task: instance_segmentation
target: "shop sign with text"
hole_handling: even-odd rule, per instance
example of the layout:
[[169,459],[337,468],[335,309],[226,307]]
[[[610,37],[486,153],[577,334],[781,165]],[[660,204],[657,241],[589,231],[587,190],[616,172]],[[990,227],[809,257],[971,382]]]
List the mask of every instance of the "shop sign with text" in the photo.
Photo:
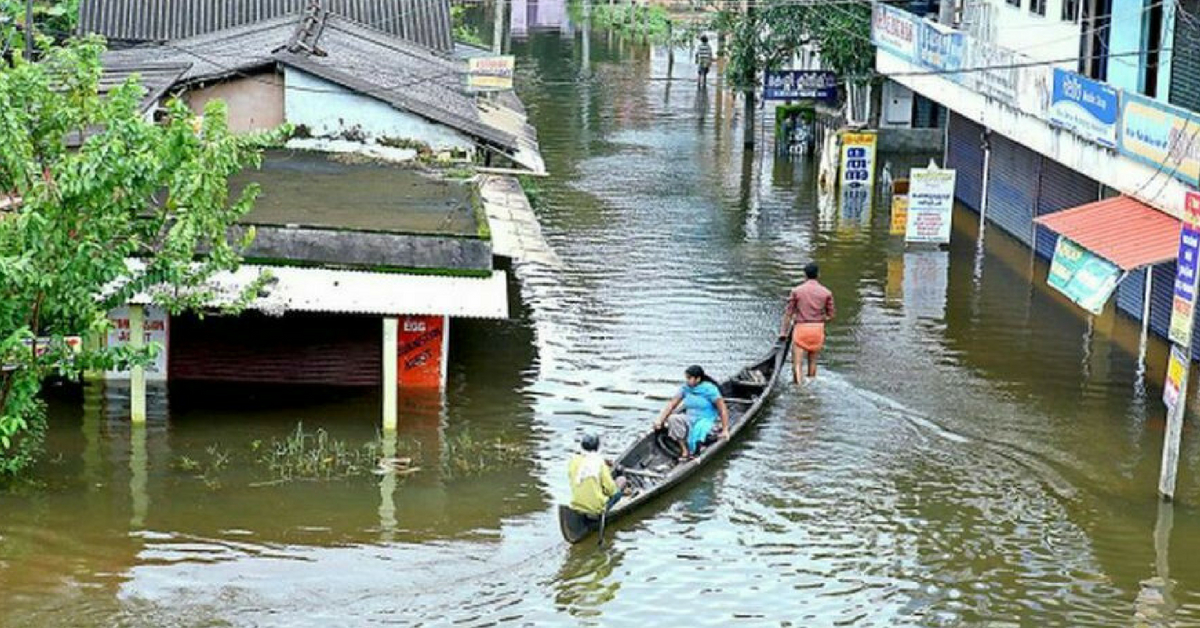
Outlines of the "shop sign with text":
[[821,70],[780,70],[765,72],[763,100],[815,100],[832,102],[837,100],[837,77],[834,72]]
[[1121,106],[1119,147],[1122,153],[1171,175],[1180,180],[1197,185],[1200,181],[1200,118],[1182,109],[1161,103],[1137,94],[1124,91]]
[[921,243],[946,244],[950,242],[952,212],[956,179],[956,171],[952,169],[943,169],[932,166],[928,168],[915,168],[910,171],[910,178],[908,200],[908,211],[905,236],[906,243]]
[[1183,393],[1186,383],[1190,361],[1184,351],[1177,345],[1172,345],[1167,370],[1163,393],[1163,401],[1172,412]]
[[858,188],[873,189],[874,179],[874,167],[877,135],[873,132],[843,132],[842,137],[842,153],[840,186],[843,190]]
[[1068,129],[1084,138],[1111,148],[1117,148],[1117,136],[1119,105],[1118,91],[1107,84],[1092,80],[1079,74],[1059,68],[1053,68],[1053,86],[1048,116],[1053,124]]
[[1200,194],[1188,192],[1185,201],[1184,219],[1181,224],[1177,262],[1177,270],[1174,285],[1171,316],[1168,335],[1171,341],[1184,346],[1191,346],[1197,287],[1197,261],[1200,256]]
[[917,26],[918,20],[914,15],[903,10],[881,3],[876,3],[873,8],[872,23],[872,43],[880,49],[904,60],[911,61],[916,58]]
[[1121,271],[1116,265],[1094,254],[1065,237],[1059,235],[1048,276],[1047,283],[1062,293],[1079,306],[1094,314],[1099,315],[1111,294],[1115,289],[1121,276]]

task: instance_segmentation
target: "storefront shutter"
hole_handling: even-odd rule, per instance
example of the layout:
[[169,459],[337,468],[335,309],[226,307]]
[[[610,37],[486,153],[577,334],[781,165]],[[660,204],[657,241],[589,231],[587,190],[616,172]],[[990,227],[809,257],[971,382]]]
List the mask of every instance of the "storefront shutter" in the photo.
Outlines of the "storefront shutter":
[[947,144],[946,167],[957,169],[956,197],[964,205],[978,213],[982,187],[983,152],[981,145],[982,126],[950,111],[947,129]]
[[987,218],[1027,246],[1033,247],[1033,220],[1037,185],[1039,178],[1039,165],[1041,161],[1039,155],[998,134],[992,134],[988,192]]
[[195,380],[336,385],[341,386],[378,386],[381,380],[381,355],[382,327],[378,318],[346,315],[290,314],[274,318],[250,312],[234,317],[211,316],[200,319],[193,316],[174,317],[171,321],[171,348],[169,370],[171,380]]
[[[1048,158],[1041,158],[1040,181],[1038,186],[1037,211],[1038,216],[1072,208],[1099,200],[1099,183],[1094,180]],[[1057,234],[1039,225],[1036,229],[1036,251],[1039,256],[1048,259],[1052,259],[1057,239]]]

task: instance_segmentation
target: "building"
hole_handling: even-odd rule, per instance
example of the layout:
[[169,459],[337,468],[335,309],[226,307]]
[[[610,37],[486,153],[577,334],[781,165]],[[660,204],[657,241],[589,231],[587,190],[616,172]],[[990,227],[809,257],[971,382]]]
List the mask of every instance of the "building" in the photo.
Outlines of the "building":
[[[961,5],[961,29],[939,24],[891,5],[875,4],[872,23],[877,72],[948,110],[944,165],[958,170],[957,201],[979,214],[981,223],[1004,231],[1042,258],[1051,259],[1060,236],[1082,246],[1087,253],[1114,266],[1120,281],[1108,305],[1144,323],[1144,328],[1166,337],[1171,313],[1180,229],[1186,194],[1200,182],[1200,118],[1197,113],[1199,71],[1195,3],[1134,3],[1121,0],[981,0]],[[1200,342],[1192,342],[1192,357],[1200,356]]]
[[[147,2],[84,2],[82,28],[121,38],[125,46],[104,55],[105,85],[136,76],[148,90],[142,106],[149,117],[171,97],[184,101],[199,115],[214,98],[226,103],[231,129],[248,132],[291,124],[297,132],[285,149],[268,154],[262,168],[230,183],[235,190],[253,181],[261,186],[259,200],[238,229],[254,228],[256,236],[241,270],[215,278],[216,306],[264,276],[271,278],[241,316],[173,316],[148,308],[145,294],[114,312],[110,342],[129,342],[140,318],[145,337],[164,346],[150,379],[377,386],[391,380],[410,387],[443,387],[451,318],[507,318],[509,276],[493,262],[497,256],[554,264],[558,261],[543,241],[527,200],[511,173],[545,174],[535,132],[512,90],[468,91],[468,63],[450,39],[445,0],[327,1],[325,6],[266,0],[167,3]],[[394,22],[392,32],[363,23]],[[465,166],[480,173],[465,180],[458,174]],[[398,27],[392,13],[407,16]]]

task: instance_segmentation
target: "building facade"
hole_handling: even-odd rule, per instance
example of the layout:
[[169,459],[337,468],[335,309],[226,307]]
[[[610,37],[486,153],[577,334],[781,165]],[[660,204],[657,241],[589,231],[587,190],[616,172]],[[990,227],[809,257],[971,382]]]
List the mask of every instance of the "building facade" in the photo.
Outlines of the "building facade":
[[[1152,332],[1166,336],[1172,306],[1179,227],[1187,192],[1200,183],[1200,118],[1196,112],[1200,74],[1196,3],[1110,0],[990,0],[963,5],[957,29],[885,4],[875,5],[872,29],[877,72],[948,109],[944,165],[958,170],[956,200],[980,215],[980,222],[1003,231],[1041,257],[1051,259],[1059,237],[1067,237],[1124,271],[1109,306],[1145,323]],[[1049,217],[1073,209],[1079,218],[1067,222]],[[1193,343],[1192,358],[1200,356],[1200,343]]]

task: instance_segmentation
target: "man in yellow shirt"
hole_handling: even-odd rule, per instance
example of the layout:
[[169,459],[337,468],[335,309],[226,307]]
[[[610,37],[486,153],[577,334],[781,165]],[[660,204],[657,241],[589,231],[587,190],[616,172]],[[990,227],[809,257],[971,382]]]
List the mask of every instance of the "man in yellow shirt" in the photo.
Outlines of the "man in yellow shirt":
[[582,451],[571,459],[568,467],[569,481],[572,493],[571,508],[576,511],[591,515],[599,516],[605,511],[611,501],[615,502],[626,483],[626,478],[620,476],[614,480],[610,466],[599,453],[599,437],[594,434],[586,434],[581,441]]

